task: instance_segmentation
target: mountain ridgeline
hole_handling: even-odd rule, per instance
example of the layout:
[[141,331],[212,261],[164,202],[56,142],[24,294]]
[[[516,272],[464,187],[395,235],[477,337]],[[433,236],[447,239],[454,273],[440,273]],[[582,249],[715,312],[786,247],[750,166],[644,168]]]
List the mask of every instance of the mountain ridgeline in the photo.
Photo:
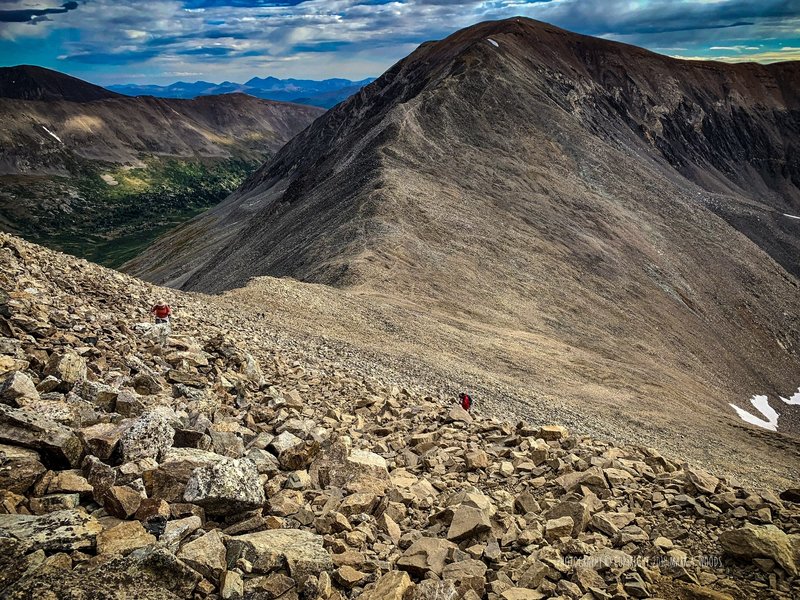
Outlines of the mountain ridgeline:
[[108,264],[120,264],[161,233],[220,201],[238,186],[248,174],[324,111],[315,107],[266,101],[242,94],[204,97],[193,100],[174,100],[148,97],[128,98],[66,75],[35,67],[0,68],[0,112],[4,125],[0,138],[0,227],[6,231],[21,233],[30,239]]
[[[440,311],[447,324],[459,319],[458,328],[491,327],[497,343],[460,353],[460,360],[476,364],[494,360],[515,380],[562,389],[583,406],[593,401],[639,414],[672,414],[679,405],[688,420],[693,411],[734,415],[727,403],[759,393],[788,397],[800,382],[800,302],[797,291],[800,268],[800,64],[734,65],[676,60],[638,48],[575,34],[525,18],[479,24],[437,42],[427,43],[292,140],[224,202],[160,239],[126,269],[151,280],[188,290],[218,292],[246,285],[251,278],[268,275],[331,285]],[[781,427],[798,432],[798,416],[787,405]]]
[[273,77],[260,78],[255,76],[243,84],[227,81],[217,84],[204,81],[188,82],[177,82],[166,86],[126,84],[109,86],[109,90],[132,96],[150,95],[167,98],[195,98],[200,96],[236,93],[244,93],[263,99],[304,104],[326,108],[330,108],[357,92],[366,85],[372,82],[375,78],[369,78],[359,81],[338,78],[322,80],[280,79]]

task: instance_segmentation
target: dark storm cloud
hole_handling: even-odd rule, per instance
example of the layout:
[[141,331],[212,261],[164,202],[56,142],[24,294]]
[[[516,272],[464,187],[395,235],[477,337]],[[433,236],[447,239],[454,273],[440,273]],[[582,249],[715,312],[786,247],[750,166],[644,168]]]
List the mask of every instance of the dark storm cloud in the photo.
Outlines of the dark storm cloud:
[[44,19],[47,15],[64,13],[78,8],[78,2],[66,2],[59,8],[28,9],[8,10],[0,10],[0,22],[13,23],[26,23]]
[[564,27],[585,33],[599,35],[631,35],[706,30],[750,26],[766,20],[800,18],[800,0],[731,0],[711,3],[698,1],[678,2],[671,0],[653,0],[641,3],[632,3],[627,0],[606,0],[602,2],[589,2],[582,0],[565,0],[543,4],[531,11],[538,17],[544,18]]
[[116,66],[133,64],[149,60],[155,57],[160,53],[156,50],[142,50],[144,51],[110,52],[81,52],[73,54],[69,57],[69,61],[89,65],[112,65]]

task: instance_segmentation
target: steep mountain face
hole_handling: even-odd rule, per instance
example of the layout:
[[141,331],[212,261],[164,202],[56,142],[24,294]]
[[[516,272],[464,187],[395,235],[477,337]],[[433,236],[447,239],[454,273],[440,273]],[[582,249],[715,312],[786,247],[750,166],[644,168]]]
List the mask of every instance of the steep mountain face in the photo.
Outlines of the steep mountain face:
[[288,140],[324,112],[318,108],[260,100],[243,94],[203,97],[192,100],[174,100],[150,97],[132,98],[118,97],[106,100],[89,102],[52,101],[42,102],[0,98],[0,112],[5,123],[0,135],[0,174],[68,174],[71,161],[79,159],[134,165],[145,155],[179,157],[232,158],[255,159],[276,151]]
[[[456,328],[484,327],[493,343],[451,351],[463,361],[499,369],[532,386],[559,388],[580,409],[599,404],[648,420],[647,414],[681,413],[674,417],[691,423],[693,413],[734,415],[729,402],[743,403],[756,392],[788,398],[800,382],[800,302],[797,291],[800,268],[800,91],[800,65],[729,65],[678,61],[637,48],[573,34],[547,25],[520,18],[474,26],[437,43],[428,43],[294,139],[225,202],[159,240],[130,270],[155,281],[190,290],[217,292],[244,285],[252,276],[273,275],[332,285],[437,311]],[[794,407],[780,401],[783,431],[800,432]]]
[[132,96],[148,95],[167,98],[194,98],[199,96],[235,93],[244,93],[260,98],[277,101],[299,103],[326,108],[330,108],[354,94],[366,85],[372,82],[375,78],[369,78],[359,81],[338,78],[319,81],[315,80],[281,79],[273,77],[262,78],[254,77],[243,84],[227,81],[218,84],[203,81],[191,82],[178,82],[166,86],[126,84],[109,86],[113,91]]
[[25,69],[11,68],[0,73],[8,97],[0,97],[0,183],[0,225],[4,230],[22,233],[32,239],[85,256],[114,264],[134,253],[160,233],[224,198],[257,166],[323,112],[318,108],[265,101],[241,94],[198,98],[194,100],[169,100],[149,97],[128,98],[111,93],[101,95],[102,88],[38,68],[35,83],[24,84],[13,74]]

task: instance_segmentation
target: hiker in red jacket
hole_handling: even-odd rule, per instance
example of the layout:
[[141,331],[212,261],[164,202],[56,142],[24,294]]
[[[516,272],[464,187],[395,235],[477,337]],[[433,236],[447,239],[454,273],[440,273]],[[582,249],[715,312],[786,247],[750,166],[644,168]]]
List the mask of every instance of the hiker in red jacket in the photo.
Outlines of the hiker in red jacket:
[[468,394],[464,393],[460,393],[459,396],[460,404],[463,409],[468,412],[470,411],[472,404],[472,399]]
[[159,300],[151,309],[150,313],[154,315],[156,324],[168,323],[171,315],[171,309],[169,305],[165,302],[163,300]]

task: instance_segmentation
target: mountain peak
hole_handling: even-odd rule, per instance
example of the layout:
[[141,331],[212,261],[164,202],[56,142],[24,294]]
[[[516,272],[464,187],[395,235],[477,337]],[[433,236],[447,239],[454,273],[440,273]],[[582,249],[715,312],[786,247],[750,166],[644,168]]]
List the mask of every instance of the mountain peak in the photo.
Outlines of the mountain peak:
[[[313,122],[222,204],[164,237],[129,266],[136,273],[189,290],[215,293],[239,287],[260,276],[286,277],[391,298],[467,320],[483,332],[488,325],[541,345],[545,361],[553,361],[548,349],[570,346],[579,357],[588,352],[614,364],[614,375],[644,398],[653,379],[643,371],[622,373],[630,365],[641,365],[643,355],[659,357],[659,381],[693,380],[668,386],[677,407],[686,389],[724,411],[742,390],[779,390],[796,376],[800,363],[794,342],[800,303],[795,290],[800,272],[800,237],[795,216],[800,216],[800,167],[793,154],[800,116],[790,69],[681,61],[629,46],[574,34],[530,20],[514,19],[479,25],[421,47],[366,88]],[[521,345],[508,354],[509,376],[522,379],[539,370]],[[570,374],[583,371],[583,363],[564,368]],[[785,431],[800,431],[784,417]],[[708,384],[723,381],[727,391]]]
[[121,95],[77,78],[46,68],[30,65],[21,65],[0,68],[0,98],[6,98],[28,100],[86,102],[121,97]]

